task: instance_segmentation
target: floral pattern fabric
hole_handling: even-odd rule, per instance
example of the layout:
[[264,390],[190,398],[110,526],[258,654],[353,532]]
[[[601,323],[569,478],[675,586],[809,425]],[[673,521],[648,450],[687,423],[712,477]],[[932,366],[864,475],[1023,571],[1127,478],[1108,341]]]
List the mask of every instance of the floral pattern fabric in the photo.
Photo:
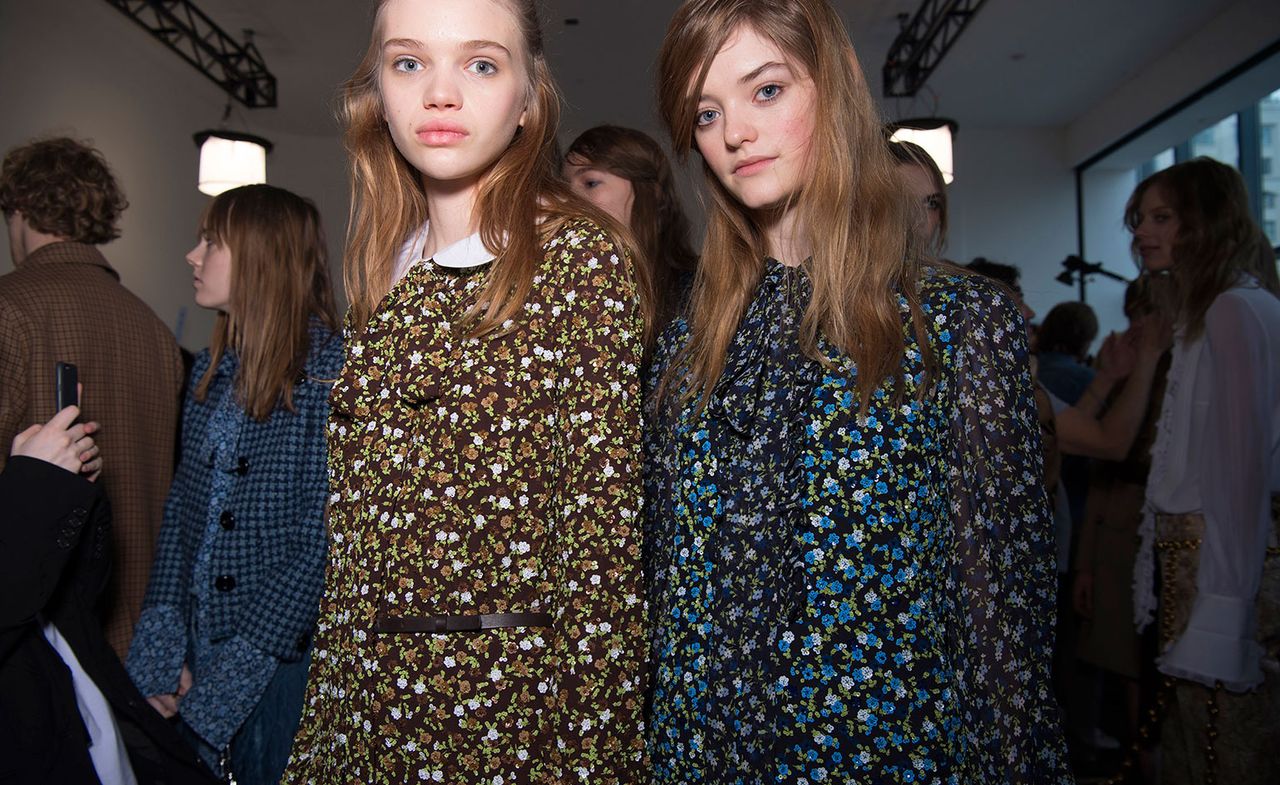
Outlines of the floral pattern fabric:
[[[615,783],[636,781],[643,769],[644,613],[641,556],[640,376],[641,332],[636,294],[624,259],[596,226],[572,221],[552,236],[523,309],[502,334],[474,339],[458,337],[455,327],[486,281],[488,267],[448,269],[424,261],[411,268],[382,301],[363,334],[350,337],[346,367],[334,391],[330,426],[331,554],[304,712],[286,783]],[[548,612],[552,625],[442,634],[374,632],[375,618]]]
[[725,371],[705,406],[679,405],[680,385],[659,386],[663,375],[688,339],[688,324],[679,319],[664,333],[651,374],[646,437],[646,566],[654,641],[649,741],[655,783],[1038,783],[1070,782],[1049,676],[1055,589],[1052,525],[1041,484],[1041,456],[1022,320],[1009,299],[983,280],[930,270],[919,292],[937,367],[932,376],[909,328],[897,401],[883,385],[860,418],[856,367],[828,343],[818,346],[835,364],[828,368],[800,353],[797,330],[811,291],[804,273],[771,260],[727,354]]

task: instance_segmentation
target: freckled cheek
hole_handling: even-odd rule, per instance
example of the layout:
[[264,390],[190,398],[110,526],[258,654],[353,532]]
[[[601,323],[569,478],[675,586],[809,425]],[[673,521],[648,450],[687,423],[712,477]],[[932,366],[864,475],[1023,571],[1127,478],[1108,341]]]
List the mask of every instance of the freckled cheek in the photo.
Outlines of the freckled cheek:
[[814,119],[809,112],[793,114],[782,124],[780,130],[792,151],[803,151],[807,157],[809,147],[814,130]]

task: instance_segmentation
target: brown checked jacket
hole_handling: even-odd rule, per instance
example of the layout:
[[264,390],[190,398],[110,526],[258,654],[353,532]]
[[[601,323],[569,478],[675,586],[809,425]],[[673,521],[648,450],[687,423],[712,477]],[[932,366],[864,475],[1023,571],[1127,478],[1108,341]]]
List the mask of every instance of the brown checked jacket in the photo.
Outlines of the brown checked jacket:
[[146,587],[164,503],[171,479],[183,376],[180,352],[171,332],[142,301],[120,284],[118,275],[95,246],[73,242],[58,242],[35,250],[13,272],[0,277],[0,468],[7,461],[13,437],[32,424],[46,422],[55,412],[55,364],[60,360],[76,364],[83,387],[82,420],[99,422],[101,429],[95,436],[105,463],[100,481],[114,510],[114,559],[112,579],[104,599],[103,618],[108,641],[122,657],[126,653]]

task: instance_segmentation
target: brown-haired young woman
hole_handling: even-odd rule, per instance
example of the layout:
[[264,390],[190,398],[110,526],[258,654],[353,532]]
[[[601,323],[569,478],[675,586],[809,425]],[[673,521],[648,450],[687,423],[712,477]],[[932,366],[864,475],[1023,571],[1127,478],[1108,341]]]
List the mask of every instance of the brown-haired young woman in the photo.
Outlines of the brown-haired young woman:
[[648,740],[657,783],[770,781],[1043,783],[1069,781],[1048,671],[1054,601],[1053,531],[1040,483],[1041,461],[1022,322],[1014,303],[992,283],[925,264],[914,228],[916,211],[883,140],[881,122],[839,17],[826,0],[689,0],[675,13],[659,58],[660,110],[679,153],[697,147],[711,195],[711,215],[687,318],[677,318],[657,349],[646,441],[646,547],[655,664]]
[[170,492],[143,608],[128,657],[129,674],[157,711],[181,721],[180,727],[213,771],[247,785],[276,784],[287,761],[302,702],[308,654],[325,567],[325,435],[330,387],[342,363],[342,350],[326,261],[326,249],[319,213],[310,201],[272,185],[251,185],[218,194],[203,213],[197,245],[188,253],[197,304],[218,312],[210,347],[195,359],[183,415],[180,462]]
[[698,257],[691,246],[689,223],[680,204],[669,162],[660,145],[642,131],[603,124],[584,131],[569,145],[564,158],[564,174],[574,191],[629,228],[636,242],[639,262],[650,267],[655,303],[655,334],[671,321],[687,296]]
[[[1274,783],[1280,778],[1275,748],[1280,732],[1280,680],[1275,643],[1280,639],[1280,550],[1276,549],[1280,507],[1280,287],[1272,248],[1251,217],[1243,179],[1231,166],[1198,157],[1156,173],[1140,183],[1126,206],[1125,219],[1133,234],[1133,249],[1148,273],[1169,274],[1174,287],[1175,340],[1152,456],[1135,578],[1135,616],[1141,628],[1160,613],[1158,670],[1174,678],[1171,700],[1161,731],[1162,782]],[[1160,558],[1160,602],[1154,600],[1154,555]]]
[[640,366],[643,350],[643,274],[628,264],[611,219],[572,194],[553,168],[559,97],[547,67],[533,2],[524,0],[386,0],[378,4],[369,50],[344,89],[344,117],[353,178],[354,209],[346,262],[350,335],[346,364],[335,388],[330,433],[330,560],[304,717],[285,782],[619,783],[641,779],[645,644],[640,556]]

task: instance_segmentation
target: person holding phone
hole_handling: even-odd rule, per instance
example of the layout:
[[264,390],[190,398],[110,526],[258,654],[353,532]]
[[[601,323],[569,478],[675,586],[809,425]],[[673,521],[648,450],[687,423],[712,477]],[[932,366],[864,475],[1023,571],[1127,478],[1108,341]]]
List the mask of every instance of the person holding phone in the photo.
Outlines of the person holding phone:
[[127,785],[172,782],[213,785],[214,780],[176,731],[146,704],[105,639],[96,610],[111,569],[111,511],[101,487],[94,482],[104,465],[95,437],[99,430],[97,422],[77,423],[81,409],[74,404],[62,409],[48,423],[34,425],[15,436],[8,462],[0,476],[0,781],[10,785],[113,783]]
[[197,304],[218,312],[210,347],[199,354],[192,371],[183,418],[181,461],[167,503],[154,566],[128,662],[129,673],[157,711],[176,719],[211,769],[244,785],[274,785],[283,770],[298,720],[327,547],[324,512],[327,490],[324,432],[330,387],[342,363],[342,346],[328,274],[320,216],[313,202],[270,185],[249,185],[219,194],[206,208],[199,224],[198,243],[188,254]]

